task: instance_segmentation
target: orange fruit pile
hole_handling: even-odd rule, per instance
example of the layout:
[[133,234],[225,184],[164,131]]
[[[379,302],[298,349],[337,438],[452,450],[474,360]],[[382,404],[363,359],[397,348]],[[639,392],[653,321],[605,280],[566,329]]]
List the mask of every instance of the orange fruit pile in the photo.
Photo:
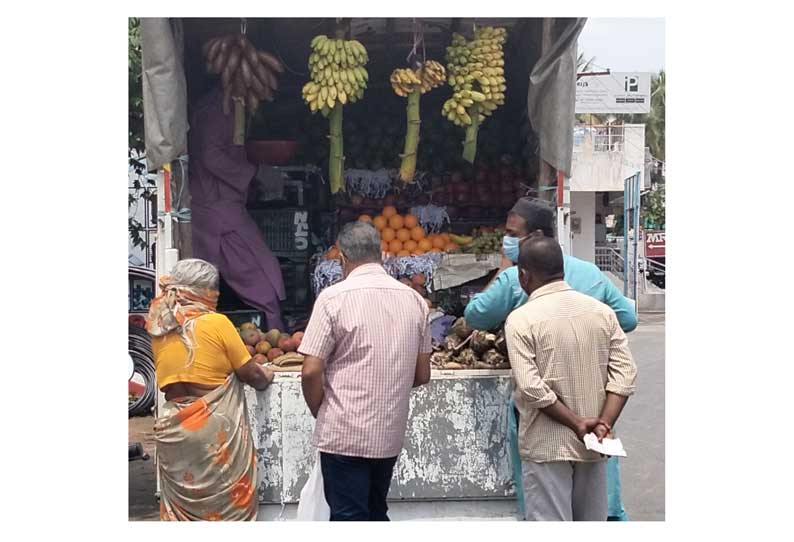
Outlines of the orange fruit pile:
[[410,214],[400,215],[394,206],[385,206],[380,215],[372,217],[363,214],[359,219],[373,224],[381,234],[381,249],[389,256],[401,256],[421,255],[429,252],[444,252],[457,250],[458,246],[452,242],[447,233],[427,235],[416,216]]

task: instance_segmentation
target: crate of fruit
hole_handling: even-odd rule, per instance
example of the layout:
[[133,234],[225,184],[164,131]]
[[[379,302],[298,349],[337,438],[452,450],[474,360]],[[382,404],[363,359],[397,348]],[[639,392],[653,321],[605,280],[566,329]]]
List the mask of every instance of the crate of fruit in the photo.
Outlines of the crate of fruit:
[[251,215],[264,237],[266,243],[272,252],[278,256],[291,257],[308,256],[311,252],[311,243],[310,224],[311,214],[307,209],[299,207],[291,207],[287,208],[259,209],[249,211]]

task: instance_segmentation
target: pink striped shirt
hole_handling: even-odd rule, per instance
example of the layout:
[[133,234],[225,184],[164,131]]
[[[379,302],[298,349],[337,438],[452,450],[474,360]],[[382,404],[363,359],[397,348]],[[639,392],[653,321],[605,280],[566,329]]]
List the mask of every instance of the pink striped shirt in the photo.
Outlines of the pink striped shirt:
[[403,446],[409,408],[409,399],[414,379],[418,353],[431,353],[431,337],[427,322],[428,308],[421,296],[411,288],[390,277],[380,264],[367,264],[354,269],[346,279],[322,291],[317,299],[299,351],[303,354],[318,357],[324,361],[324,399],[319,411],[314,434],[314,444],[320,451],[349,456],[373,458],[385,458],[398,456]]

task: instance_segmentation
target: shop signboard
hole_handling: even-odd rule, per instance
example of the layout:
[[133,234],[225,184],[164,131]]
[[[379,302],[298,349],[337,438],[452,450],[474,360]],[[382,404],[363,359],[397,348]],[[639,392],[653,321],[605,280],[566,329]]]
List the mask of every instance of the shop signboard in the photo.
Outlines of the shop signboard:
[[664,230],[645,230],[645,258],[665,258],[665,243],[666,239]]
[[650,72],[612,72],[607,74],[585,75],[579,77],[576,84],[575,114],[605,114],[609,113],[622,114],[645,114],[650,113],[651,76]]

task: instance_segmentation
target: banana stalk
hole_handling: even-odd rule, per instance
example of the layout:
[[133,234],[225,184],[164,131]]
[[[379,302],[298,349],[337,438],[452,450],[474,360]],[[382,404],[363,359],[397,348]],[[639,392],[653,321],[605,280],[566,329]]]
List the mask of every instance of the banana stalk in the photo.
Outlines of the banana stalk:
[[401,158],[400,177],[402,181],[410,183],[413,182],[416,169],[418,147],[421,121],[419,104],[421,93],[421,89],[417,88],[407,96],[407,127],[404,150]]
[[480,122],[479,117],[479,113],[480,107],[479,103],[474,103],[471,107],[471,111],[470,115],[472,120],[472,124],[466,127],[465,138],[463,145],[463,158],[470,163],[474,163],[477,149],[477,135]]
[[234,97],[234,129],[233,144],[239,146],[244,145],[245,141],[246,119],[244,102],[240,99]]
[[331,192],[336,193],[343,189],[345,184],[343,175],[344,163],[342,127],[343,115],[343,107],[341,103],[337,102],[329,115],[330,131],[329,175]]

